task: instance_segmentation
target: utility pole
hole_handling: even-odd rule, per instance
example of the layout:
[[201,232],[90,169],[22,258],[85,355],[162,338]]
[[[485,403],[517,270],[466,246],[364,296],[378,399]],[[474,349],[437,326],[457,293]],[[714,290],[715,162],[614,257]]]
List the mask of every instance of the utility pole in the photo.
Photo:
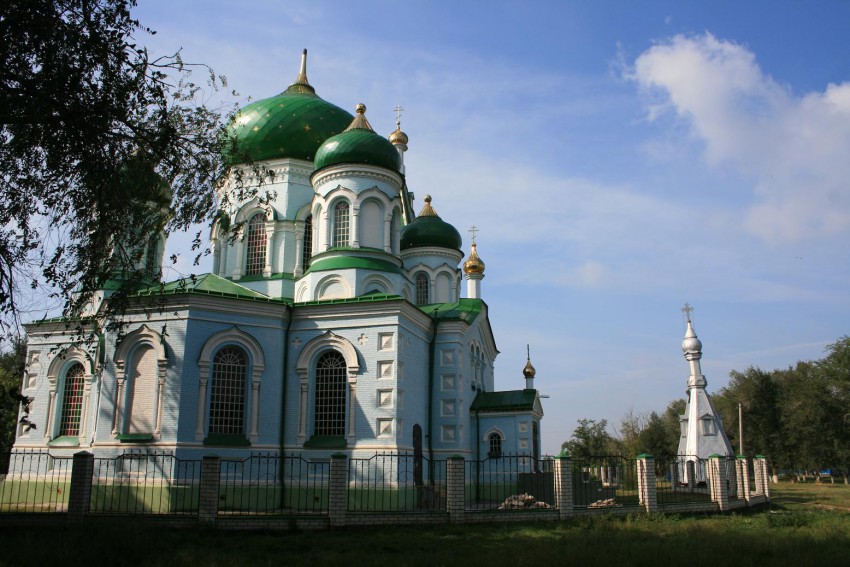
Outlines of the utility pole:
[[743,448],[743,432],[742,409],[742,404],[740,401],[738,405],[739,421],[739,455],[744,455]]

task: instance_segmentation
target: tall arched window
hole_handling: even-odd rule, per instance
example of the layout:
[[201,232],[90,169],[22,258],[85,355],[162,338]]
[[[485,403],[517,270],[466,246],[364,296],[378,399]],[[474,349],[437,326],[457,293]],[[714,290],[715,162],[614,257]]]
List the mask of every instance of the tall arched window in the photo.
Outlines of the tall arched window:
[[78,362],[68,368],[65,377],[62,410],[59,431],[59,436],[78,436],[80,433],[80,426],[83,402],[85,371],[83,365]]
[[248,364],[248,356],[242,348],[234,346],[228,346],[219,350],[214,357],[213,363],[209,418],[209,434],[240,435],[244,432],[246,376]]
[[488,439],[489,443],[488,453],[488,457],[492,458],[496,458],[501,457],[502,453],[502,436],[498,433],[495,432],[490,434]]
[[334,212],[332,242],[332,247],[337,247],[348,246],[350,242],[350,223],[349,204],[345,201],[340,201],[334,206]]
[[265,213],[259,212],[252,216],[248,224],[247,249],[246,275],[257,275],[262,274],[265,266],[266,256]]
[[416,305],[425,305],[429,303],[429,291],[430,283],[427,274],[420,272],[416,277],[415,281],[416,289]]
[[308,269],[312,253],[312,214],[305,219],[302,254],[303,262],[302,268],[305,272]]
[[315,418],[314,435],[319,436],[331,436],[340,437],[345,435],[346,365],[344,357],[338,351],[329,351],[320,357],[317,363],[316,373]]

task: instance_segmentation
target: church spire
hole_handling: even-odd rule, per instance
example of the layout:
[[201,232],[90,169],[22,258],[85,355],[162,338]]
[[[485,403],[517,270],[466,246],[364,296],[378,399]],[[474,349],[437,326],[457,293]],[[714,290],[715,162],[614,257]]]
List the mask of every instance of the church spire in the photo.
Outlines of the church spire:
[[527,361],[525,366],[522,371],[526,381],[525,389],[528,390],[534,389],[533,382],[534,378],[536,374],[536,371],[530,360],[530,345],[527,345]]
[[307,76],[307,49],[305,48],[302,53],[299,72],[294,83],[287,88],[285,92],[288,93],[295,93],[315,95],[315,89],[309,84]]

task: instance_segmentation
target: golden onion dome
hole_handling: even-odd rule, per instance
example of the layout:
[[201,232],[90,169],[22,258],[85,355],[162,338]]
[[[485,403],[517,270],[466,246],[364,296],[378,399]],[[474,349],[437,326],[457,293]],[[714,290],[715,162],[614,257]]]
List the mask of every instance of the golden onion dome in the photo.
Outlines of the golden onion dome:
[[525,378],[535,378],[536,371],[531,363],[529,358],[526,364],[522,371]]
[[394,145],[407,146],[409,139],[406,133],[399,128],[398,128],[389,135],[389,141]]
[[480,258],[477,253],[477,245],[473,242],[471,246],[471,251],[467,259],[463,265],[463,270],[467,275],[472,274],[483,274],[485,269],[485,263]]

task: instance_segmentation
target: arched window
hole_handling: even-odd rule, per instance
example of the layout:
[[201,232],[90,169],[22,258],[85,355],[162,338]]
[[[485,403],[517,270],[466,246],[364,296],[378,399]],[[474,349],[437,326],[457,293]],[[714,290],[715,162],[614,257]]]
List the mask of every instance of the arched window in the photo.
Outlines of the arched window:
[[335,205],[334,210],[332,241],[332,247],[340,247],[349,245],[350,225],[349,204],[345,201],[340,201]]
[[429,291],[430,283],[427,274],[420,272],[416,277],[415,281],[416,289],[416,305],[425,305],[429,303]]
[[312,214],[305,219],[302,255],[303,261],[302,268],[305,272],[308,269],[312,253]]
[[59,436],[79,436],[83,401],[85,371],[83,365],[78,362],[68,368],[65,377],[62,410],[59,432]]
[[252,216],[248,224],[247,249],[246,275],[257,275],[262,274],[265,266],[266,258],[266,248],[265,217],[264,213],[258,212]]
[[314,435],[319,436],[331,436],[340,437],[345,435],[345,409],[346,393],[345,389],[347,369],[344,357],[338,351],[329,351],[320,357],[317,363],[316,374],[315,413],[315,420]]
[[495,432],[490,434],[488,440],[489,444],[488,453],[488,457],[492,458],[496,458],[501,457],[502,453],[502,436],[498,433]]
[[248,362],[248,356],[242,348],[234,346],[228,346],[219,350],[214,357],[213,363],[209,418],[209,434],[238,435],[243,434],[244,428],[246,377]]

